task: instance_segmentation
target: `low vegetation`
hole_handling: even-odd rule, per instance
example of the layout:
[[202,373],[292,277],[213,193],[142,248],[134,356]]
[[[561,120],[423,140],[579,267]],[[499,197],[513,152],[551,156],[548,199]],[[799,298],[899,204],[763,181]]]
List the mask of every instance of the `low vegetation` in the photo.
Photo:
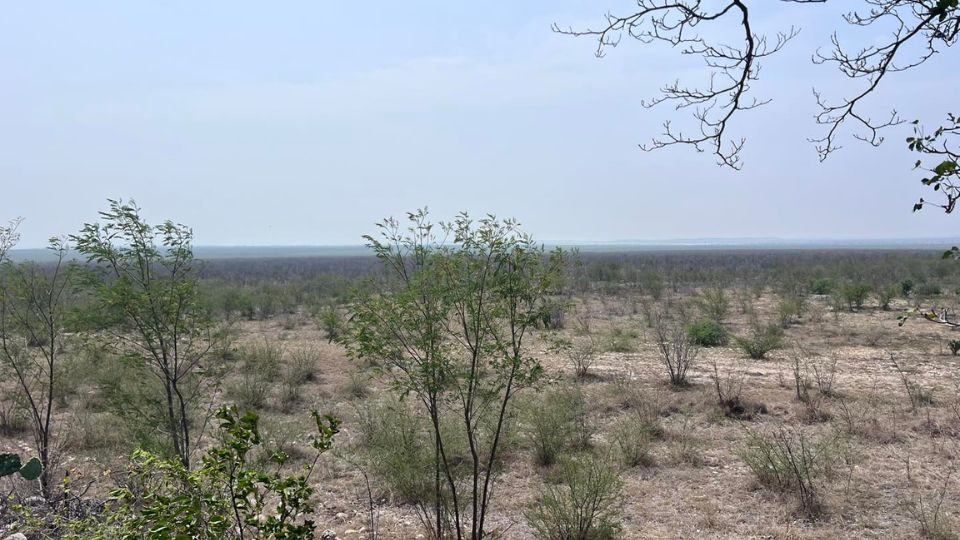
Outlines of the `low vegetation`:
[[580,539],[585,540],[611,540],[618,537],[621,532],[619,506],[621,500],[623,483],[616,471],[604,460],[594,457],[568,459],[562,464],[559,484],[545,486],[539,505],[528,512],[527,520],[539,538],[550,540]]
[[[426,213],[411,214],[413,233],[395,221],[382,224],[386,237],[370,238],[377,258],[195,262],[187,229],[173,224],[147,225],[135,205],[117,202],[72,240],[90,260],[72,261],[55,245],[59,263],[3,263],[0,278],[3,351],[0,357],[0,529],[37,538],[159,537],[236,538],[349,538],[478,537],[582,539],[682,536],[764,536],[857,537],[865,522],[889,537],[955,538],[959,506],[951,467],[960,435],[960,405],[954,384],[959,340],[949,324],[960,280],[957,263],[919,252],[764,252],[580,253],[577,265],[565,265],[566,254],[546,252],[509,221],[459,219],[448,230],[455,243],[436,243]],[[140,240],[112,245],[113,232]],[[937,316],[911,314],[934,305]],[[334,412],[338,418],[309,414],[313,409]]]

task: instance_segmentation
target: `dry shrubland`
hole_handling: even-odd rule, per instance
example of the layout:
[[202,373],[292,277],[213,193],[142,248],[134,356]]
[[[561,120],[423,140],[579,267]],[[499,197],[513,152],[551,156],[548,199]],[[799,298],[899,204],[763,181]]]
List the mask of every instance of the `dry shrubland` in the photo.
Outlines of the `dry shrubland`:
[[[951,295],[861,293],[856,272],[884,264],[877,274],[898,286],[908,268],[927,267],[923,280],[952,291],[960,273],[925,254],[768,254],[752,260],[744,254],[586,256],[586,264],[569,278],[562,328],[537,327],[527,350],[542,363],[545,377],[510,405],[495,471],[498,483],[491,499],[488,530],[505,538],[824,537],[954,538],[960,529],[960,477],[955,473],[960,445],[960,361],[949,349],[955,335],[948,327],[913,318],[900,327],[896,316],[915,305],[950,304]],[[348,272],[303,270],[316,262],[277,262],[299,268],[282,279],[258,280],[251,266],[241,299],[224,294],[243,269],[217,263],[202,283],[212,311],[230,326],[231,340],[215,356],[224,367],[208,402],[259,410],[264,449],[250,459],[265,464],[280,450],[295,464],[311,461],[304,412],[315,408],[337,415],[343,424],[333,449],[320,458],[315,474],[318,530],[331,529],[341,538],[413,538],[426,533],[434,483],[432,430],[415,396],[391,393],[389,362],[350,359],[335,339],[349,322],[344,290],[358,277],[374,272],[360,262]],[[64,385],[55,403],[60,467],[89,500],[103,500],[122,478],[127,457],[135,446],[160,448],[163,442],[148,426],[117,413],[117,402],[133,407],[156,398],[139,373],[89,342],[67,340]],[[0,399],[0,450],[30,453],[29,425],[14,385],[5,377]],[[457,475],[470,460],[470,445],[453,414],[438,419]],[[28,497],[32,488],[15,479],[2,479],[4,491]],[[489,416],[477,416],[479,438],[493,433]],[[25,513],[6,503],[1,521],[11,523]],[[784,274],[786,268],[827,273],[828,278]],[[728,276],[721,286],[702,274]]]

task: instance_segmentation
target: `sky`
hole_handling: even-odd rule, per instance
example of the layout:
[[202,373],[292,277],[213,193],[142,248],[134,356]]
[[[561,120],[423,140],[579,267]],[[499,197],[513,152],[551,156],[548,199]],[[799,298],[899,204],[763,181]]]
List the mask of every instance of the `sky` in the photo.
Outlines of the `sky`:
[[[879,150],[842,135],[843,150],[821,164],[809,139],[822,133],[811,118],[816,111],[812,87],[837,98],[859,88],[828,66],[811,65],[811,52],[826,45],[834,27],[851,43],[868,43],[883,36],[883,29],[848,31],[839,18],[849,1],[825,6],[754,2],[756,31],[770,34],[796,26],[801,34],[776,56],[766,60],[753,92],[773,103],[740,116],[731,129],[747,139],[741,172],[718,167],[712,155],[681,147],[646,153],[637,147],[659,133],[664,119],[685,119],[667,105],[647,110],[640,104],[666,82],[703,80],[702,63],[663,46],[651,47],[627,40],[598,60],[593,40],[554,34],[549,25],[599,26],[606,11],[625,12],[636,4],[630,0],[540,0],[476,2],[413,0],[404,2],[262,1],[93,1],[3,2],[0,8],[0,221],[23,216],[21,247],[41,247],[50,236],[75,233],[113,198],[135,199],[151,223],[169,219],[192,226],[197,245],[358,245],[380,219],[426,206],[439,221],[462,211],[516,218],[539,240],[568,242],[754,237],[795,239],[926,238],[956,236],[956,219],[932,208],[913,214],[912,203],[928,193],[911,167],[915,158],[903,147],[909,128],[892,129]],[[960,87],[955,54],[948,52],[907,75],[892,77],[870,105],[879,118],[893,106],[905,117],[938,123],[953,104],[945,89]]]

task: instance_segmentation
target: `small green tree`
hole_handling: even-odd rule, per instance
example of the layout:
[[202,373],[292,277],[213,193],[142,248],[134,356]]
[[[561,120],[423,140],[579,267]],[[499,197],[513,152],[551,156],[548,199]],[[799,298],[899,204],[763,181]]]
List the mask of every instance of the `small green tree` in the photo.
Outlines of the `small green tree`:
[[889,285],[875,287],[878,301],[878,306],[885,311],[889,310],[891,302],[895,299],[900,292],[900,288],[896,285],[891,284]]
[[326,306],[319,314],[319,322],[325,333],[329,344],[339,339],[343,331],[344,324],[341,316],[336,307],[332,306]]
[[719,286],[702,290],[695,299],[695,303],[700,311],[703,318],[717,322],[722,323],[726,317],[729,311],[729,300],[725,290]]
[[809,285],[809,290],[810,294],[819,295],[828,295],[832,293],[836,286],[832,279],[824,277],[821,277],[812,279]]
[[839,290],[839,294],[849,311],[862,308],[868,296],[871,291],[871,287],[867,284],[858,282],[851,282],[843,285]]
[[55,238],[50,240],[50,249],[57,259],[48,269],[31,262],[14,264],[9,261],[3,264],[0,280],[0,365],[11,373],[28,412],[34,441],[42,468],[39,479],[42,496],[49,499],[53,487],[55,436],[55,420],[52,414],[56,392],[61,385],[65,348],[64,339],[64,328],[73,288],[74,267],[64,260],[69,247],[64,241]]
[[[561,283],[564,257],[562,251],[546,252],[512,220],[501,221],[491,216],[476,222],[462,213],[451,223],[432,224],[425,209],[408,215],[409,226],[404,228],[393,218],[380,223],[381,238],[364,237],[395,280],[391,289],[374,294],[358,294],[353,309],[351,326],[343,340],[351,355],[388,363],[394,388],[401,396],[413,395],[421,402],[433,431],[434,491],[431,532],[436,537],[483,538],[504,428],[517,392],[538,382],[543,368],[527,351],[526,338],[547,313],[549,299]],[[469,450],[465,482],[458,481],[448,451],[453,435],[440,427],[443,416],[457,417]]]
[[97,337],[107,337],[112,348],[124,358],[147,367],[162,387],[162,407],[163,427],[173,453],[187,469],[197,433],[192,417],[198,409],[199,403],[217,379],[211,375],[212,349],[223,335],[202,304],[197,286],[197,273],[192,250],[192,229],[170,221],[154,227],[144,221],[136,204],[110,199],[108,210],[100,213],[101,223],[86,223],[78,235],[71,236],[77,248],[100,272],[88,282],[98,301],[87,314],[87,323],[97,331]]

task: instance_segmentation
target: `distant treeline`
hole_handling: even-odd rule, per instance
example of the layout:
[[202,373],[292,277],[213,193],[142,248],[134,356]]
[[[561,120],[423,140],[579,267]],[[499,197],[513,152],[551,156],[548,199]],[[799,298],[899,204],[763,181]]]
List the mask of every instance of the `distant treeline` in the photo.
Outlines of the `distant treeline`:
[[[685,292],[703,287],[771,288],[775,290],[814,294],[829,294],[832,289],[847,283],[861,283],[876,289],[894,287],[934,295],[960,287],[960,262],[941,259],[941,250],[782,250],[698,250],[689,250],[576,253],[568,270],[568,284],[571,292],[617,293],[625,290],[658,298],[665,292]],[[353,288],[369,279],[383,280],[382,267],[372,256],[327,256],[235,259],[215,259],[203,261],[203,287],[212,309],[225,315],[249,318],[266,318],[303,309],[313,312],[343,303]]]
[[700,250],[687,252],[580,254],[580,264],[573,271],[575,287],[582,290],[613,285],[624,285],[647,289],[652,293],[665,287],[675,291],[706,286],[798,288],[811,287],[818,281],[863,282],[876,286],[898,283],[909,280],[915,284],[933,282],[945,286],[957,283],[960,276],[960,263],[942,258],[942,250],[737,250],[715,251]]

